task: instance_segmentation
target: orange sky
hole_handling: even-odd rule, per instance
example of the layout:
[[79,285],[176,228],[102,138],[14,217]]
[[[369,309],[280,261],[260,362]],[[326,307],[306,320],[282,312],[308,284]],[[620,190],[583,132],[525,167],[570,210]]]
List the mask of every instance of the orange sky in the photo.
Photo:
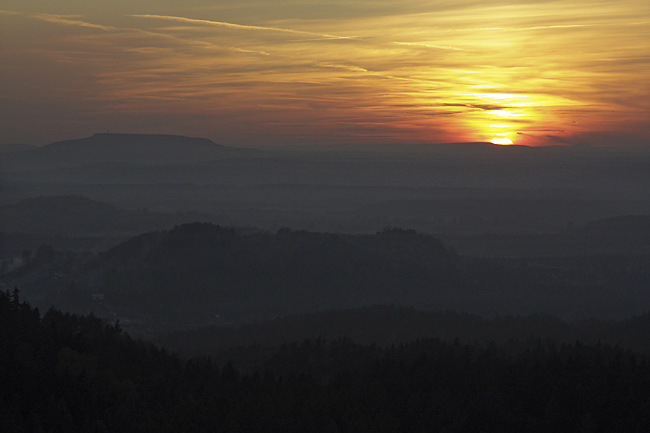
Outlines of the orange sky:
[[274,1],[222,0],[156,1],[4,0],[0,9],[0,141],[39,144],[101,132],[166,133],[208,137],[222,144],[242,146],[366,143],[421,143],[485,141],[535,145],[589,142],[598,145],[650,144],[650,3],[646,0],[610,1],[548,1],[302,0]]

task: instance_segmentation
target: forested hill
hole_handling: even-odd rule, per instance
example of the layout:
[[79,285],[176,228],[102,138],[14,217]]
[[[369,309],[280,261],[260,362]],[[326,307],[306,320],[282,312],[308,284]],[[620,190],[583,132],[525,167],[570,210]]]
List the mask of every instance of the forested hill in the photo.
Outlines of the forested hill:
[[412,305],[425,310],[454,310],[480,314],[514,314],[547,313],[566,318],[591,316],[617,318],[643,313],[649,304],[647,256],[640,255],[512,260],[489,260],[460,257],[434,237],[409,230],[389,228],[372,235],[359,235],[319,233],[281,229],[277,233],[222,227],[207,223],[177,225],[173,230],[144,233],[103,253],[74,280],[83,288],[75,292],[90,298],[89,290],[105,294],[105,304],[114,310],[124,309],[149,317],[148,322],[171,330],[212,323],[241,323],[295,314],[382,304]]
[[244,315],[262,317],[391,301],[415,299],[423,288],[440,289],[450,286],[458,258],[438,240],[430,236],[398,229],[388,229],[374,235],[353,235],[301,232],[282,229],[275,234],[222,227],[204,223],[180,225],[169,231],[148,233],[134,238],[103,253],[89,269],[105,274],[103,290],[112,302],[150,311],[157,306],[173,305],[175,314],[185,306],[193,304],[197,307],[211,306],[212,310],[204,314],[225,314],[230,318],[244,319]]
[[436,238],[410,230],[389,228],[372,235],[321,233],[281,229],[274,233],[254,229],[222,227],[208,223],[190,223],[172,229],[141,234],[96,256],[73,255],[42,245],[34,257],[19,257],[22,261],[1,276],[8,288],[16,285],[41,306],[57,305],[78,312],[94,312],[103,317],[126,318],[147,334],[214,324],[240,324],[290,315],[385,304],[415,307],[420,310],[439,311],[450,310],[487,316],[506,315],[550,314],[569,321],[591,317],[619,319],[647,312],[650,304],[648,254],[628,254],[595,256],[486,259],[460,256]]
[[[100,257],[100,263],[115,261],[125,264],[141,262],[148,265],[158,266],[169,262],[183,264],[195,263],[197,267],[206,261],[213,265],[213,257],[235,263],[238,257],[250,264],[253,259],[264,267],[276,264],[281,265],[278,256],[306,262],[314,262],[330,266],[337,265],[350,268],[373,260],[387,260],[399,264],[409,263],[429,267],[443,267],[457,261],[456,254],[445,247],[442,242],[430,235],[419,233],[415,231],[389,227],[374,235],[356,235],[309,232],[282,228],[274,234],[254,229],[223,227],[208,223],[195,223],[179,225],[168,231],[146,233],[109,250]],[[142,251],[144,243],[149,254],[143,256]],[[304,272],[304,268],[297,268],[296,272]]]
[[648,357],[605,345],[557,345],[551,342],[531,341],[523,345],[472,346],[424,339],[384,349],[356,344],[349,340],[309,340],[284,345],[252,374],[239,373],[236,364],[216,365],[207,358],[182,360],[143,342],[133,340],[116,326],[108,326],[95,317],[64,314],[51,309],[42,317],[15,293],[0,293],[0,419],[3,433],[30,432],[180,432],[304,432],[343,433],[422,432],[443,431],[451,433],[489,431],[528,433],[547,431],[640,432],[650,429],[650,366]]

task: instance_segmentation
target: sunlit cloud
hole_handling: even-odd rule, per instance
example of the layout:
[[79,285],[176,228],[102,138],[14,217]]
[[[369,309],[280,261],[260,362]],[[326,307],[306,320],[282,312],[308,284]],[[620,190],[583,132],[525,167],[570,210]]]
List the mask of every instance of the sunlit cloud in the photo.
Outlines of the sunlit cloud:
[[419,47],[435,49],[450,50],[462,50],[461,48],[443,45],[437,45],[428,43],[418,42],[400,42],[396,41],[392,43],[399,45],[403,45],[415,47]]
[[108,116],[115,122],[137,127],[139,117],[151,128],[204,136],[237,144],[286,142],[375,139],[397,142],[480,141],[507,138],[517,144],[552,144],[576,142],[572,137],[612,136],[623,130],[640,140],[649,139],[650,85],[646,77],[650,62],[650,5],[643,1],[625,0],[619,2],[563,1],[433,1],[407,0],[399,4],[386,0],[336,2],[306,1],[258,2],[223,0],[217,6],[200,0],[165,8],[143,3],[102,9],[92,5],[82,11],[62,0],[44,10],[0,11],[0,26],[4,29],[0,126],[17,137],[31,115],[54,128],[63,128],[60,118],[66,113],[91,129]]
[[353,72],[362,72],[364,73],[369,72],[368,70],[360,67],[351,65],[331,64],[318,64],[317,67],[327,68],[342,69]]

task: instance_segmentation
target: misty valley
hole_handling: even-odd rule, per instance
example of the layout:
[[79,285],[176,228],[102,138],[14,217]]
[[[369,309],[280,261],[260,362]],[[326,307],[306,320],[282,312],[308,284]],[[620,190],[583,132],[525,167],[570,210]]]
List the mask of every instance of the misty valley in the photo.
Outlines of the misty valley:
[[389,146],[381,150],[256,150],[221,146],[209,140],[167,135],[97,134],[40,147],[0,145],[0,382],[0,416],[7,431],[208,431],[439,432],[643,431],[650,426],[650,155],[645,150],[568,146],[530,147],[469,143],[423,146]]

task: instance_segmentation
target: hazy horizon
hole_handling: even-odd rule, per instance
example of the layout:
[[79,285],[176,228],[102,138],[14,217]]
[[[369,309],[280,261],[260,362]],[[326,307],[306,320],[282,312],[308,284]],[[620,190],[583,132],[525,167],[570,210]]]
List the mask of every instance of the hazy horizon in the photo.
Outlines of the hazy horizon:
[[143,136],[178,137],[196,139],[206,139],[217,145],[235,149],[247,149],[265,151],[311,151],[324,152],[328,151],[339,152],[379,152],[398,153],[402,150],[406,152],[426,153],[430,151],[446,148],[453,151],[455,145],[459,151],[462,146],[483,145],[488,147],[539,148],[572,148],[582,150],[624,151],[650,151],[650,143],[641,142],[607,143],[593,144],[589,142],[564,143],[552,142],[536,145],[523,143],[501,144],[488,141],[440,142],[420,142],[416,143],[404,142],[366,142],[344,143],[339,142],[329,143],[313,143],[309,142],[265,144],[256,143],[234,144],[225,143],[221,141],[197,135],[173,133],[149,133],[122,131],[109,131],[96,132],[85,135],[73,134],[72,136],[35,144],[22,141],[0,141],[0,152],[11,152],[44,148],[55,143],[79,141],[98,136],[111,135],[116,137],[121,136]]

